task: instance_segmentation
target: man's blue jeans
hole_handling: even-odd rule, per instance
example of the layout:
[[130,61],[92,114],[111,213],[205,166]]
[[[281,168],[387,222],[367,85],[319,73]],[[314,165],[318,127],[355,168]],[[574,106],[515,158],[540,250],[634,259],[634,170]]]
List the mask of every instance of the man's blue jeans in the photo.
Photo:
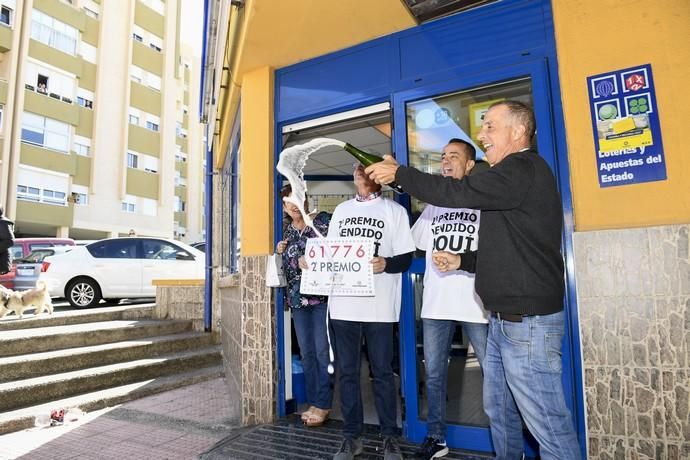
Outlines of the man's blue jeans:
[[365,336],[372,374],[375,404],[383,437],[397,435],[397,392],[392,368],[393,352],[393,323],[363,322],[336,320],[331,320],[335,338],[335,352],[339,373],[341,409],[344,420],[343,434],[345,438],[354,439],[361,437],[363,426],[363,413],[360,380],[362,338]]
[[[442,320],[422,318],[425,367],[426,371],[425,380],[428,410],[427,415],[427,436],[440,440],[445,440],[447,427],[446,420],[446,406],[448,379],[448,360],[452,343],[452,339],[458,322],[451,320]],[[468,338],[474,349],[480,364],[482,366],[486,350],[487,332],[487,324],[479,323],[460,322],[463,332]]]
[[490,420],[492,439],[497,459],[513,460],[521,458],[523,451],[523,440],[520,413],[531,433],[539,443],[541,459],[572,460],[582,458],[570,411],[566,406],[561,378],[562,371],[561,350],[564,333],[564,312],[524,317],[522,322],[511,322],[490,317],[486,354],[483,367],[484,375],[484,408]]
[[299,346],[304,373],[307,398],[308,403],[321,409],[328,409],[332,408],[333,390],[332,377],[327,371],[329,360],[329,349],[326,332],[327,322],[326,323],[327,309],[327,304],[320,304],[305,308],[293,309],[292,314]]

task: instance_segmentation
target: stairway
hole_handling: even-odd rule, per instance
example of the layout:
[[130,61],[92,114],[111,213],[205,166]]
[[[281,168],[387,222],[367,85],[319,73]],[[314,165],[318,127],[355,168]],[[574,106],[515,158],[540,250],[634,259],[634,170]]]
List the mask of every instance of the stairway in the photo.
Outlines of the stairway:
[[192,331],[192,322],[181,320],[151,320],[153,305],[135,305],[60,312],[34,317],[30,314],[21,320],[11,316],[0,319],[0,435],[32,427],[36,415],[49,414],[51,409],[77,407],[88,412],[175,388],[222,376],[222,370],[220,349],[211,334]]

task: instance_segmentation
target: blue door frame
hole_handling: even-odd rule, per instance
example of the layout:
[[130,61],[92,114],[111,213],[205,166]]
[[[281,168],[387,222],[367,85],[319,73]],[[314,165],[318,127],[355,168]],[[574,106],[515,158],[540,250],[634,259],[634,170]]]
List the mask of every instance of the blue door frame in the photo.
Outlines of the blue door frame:
[[[394,127],[392,145],[394,152],[407,152],[406,104],[421,99],[527,77],[531,80],[533,102],[537,124],[539,128],[537,142],[538,150],[561,180],[558,166],[563,160],[557,153],[556,140],[547,63],[544,58],[504,67],[393,94],[391,104]],[[426,425],[419,417],[416,365],[415,334],[415,311],[412,275],[424,273],[424,259],[418,259],[403,278],[402,306],[400,324],[401,387],[405,402],[403,435],[412,442],[420,442],[426,433]],[[567,319],[565,341],[563,352],[563,382],[568,406],[574,414],[582,445],[584,445],[581,418],[582,387],[578,383],[578,376],[581,372],[577,323],[571,320],[577,317],[576,305],[566,296]],[[478,427],[449,425],[447,438],[450,446],[471,450],[488,452],[492,450],[489,429]],[[288,407],[284,392],[285,378],[284,360],[283,307],[282,294],[277,296],[278,364],[279,370],[278,413],[282,417],[293,407]],[[279,227],[282,208],[280,200],[275,200],[276,243],[280,238],[283,230]],[[567,261],[572,257],[572,247],[565,245],[566,267],[573,265]],[[408,164],[408,155],[398,153],[398,161],[404,165]],[[527,455],[535,453],[534,446],[527,442]],[[409,197],[403,195],[400,202],[409,208]],[[283,124],[278,124],[276,134],[279,139]],[[279,189],[281,178],[276,175],[276,193]],[[565,234],[564,242],[573,236]],[[564,200],[564,207],[569,206],[569,201]],[[574,286],[568,286],[568,291],[572,292]],[[334,180],[343,180],[339,176]]]
[[[552,105],[547,60],[537,59],[532,61],[483,72],[421,88],[395,93],[392,101],[393,119],[396,127],[392,145],[395,152],[408,152],[406,118],[406,104],[413,101],[527,77],[531,80],[533,103],[538,130],[537,139],[537,149],[548,163],[558,178],[559,173],[554,122],[552,118]],[[426,434],[426,425],[419,417],[416,362],[415,311],[412,275],[424,273],[424,259],[417,259],[404,279],[400,326],[401,344],[401,384],[405,402],[405,415],[403,425],[403,432],[406,438],[415,442],[421,442]],[[579,417],[578,402],[582,400],[581,389],[577,384],[576,375],[581,372],[578,329],[570,319],[577,314],[575,305],[570,305],[566,297],[567,321],[563,352],[563,381],[567,405],[575,416],[576,426]],[[489,429],[477,427],[448,425],[447,440],[450,446],[471,450],[492,451]],[[535,454],[533,441],[526,441],[527,455]],[[407,166],[408,155],[398,155],[398,161]],[[573,255],[566,253],[566,259]]]
[[[530,77],[538,131],[538,148],[555,173],[561,193],[565,217],[563,239],[566,273],[566,306],[567,318],[564,354],[563,381],[568,398],[567,403],[573,413],[581,446],[586,446],[585,416],[578,317],[575,292],[572,204],[566,142],[559,86],[557,61],[550,0],[505,0],[487,6],[452,16],[280,69],[276,73],[275,118],[275,161],[281,151],[282,126],[388,101],[391,105],[394,128],[392,146],[402,164],[408,164],[404,105],[410,101],[524,77]],[[404,369],[401,378],[408,413],[417,415],[416,396],[406,394],[415,388],[416,375],[409,373],[416,365],[406,353],[405,344],[414,340],[414,316],[412,272],[423,272],[423,261],[414,261],[412,270],[404,276],[403,305],[401,316],[401,358]],[[282,293],[276,292],[278,387],[277,410],[280,417],[290,411],[286,401],[285,386],[284,350]],[[467,441],[463,447],[486,451],[490,445],[487,431],[481,428],[449,427],[449,434],[456,433]],[[281,222],[282,204],[277,194],[282,178],[276,172],[275,183],[274,233],[277,243],[282,233]],[[412,440],[420,441],[425,429],[423,423],[408,416],[404,422],[405,435]],[[399,201],[409,209],[409,197],[403,195]]]

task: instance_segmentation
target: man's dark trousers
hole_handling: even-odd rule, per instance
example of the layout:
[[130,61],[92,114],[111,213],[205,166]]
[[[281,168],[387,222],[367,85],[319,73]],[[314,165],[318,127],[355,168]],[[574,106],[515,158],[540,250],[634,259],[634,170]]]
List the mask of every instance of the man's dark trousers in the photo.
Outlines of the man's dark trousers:
[[363,433],[363,413],[360,383],[361,375],[361,346],[363,336],[366,341],[373,379],[375,404],[380,423],[381,433],[384,437],[397,435],[397,394],[392,366],[393,352],[393,323],[363,322],[336,320],[331,320],[335,338],[335,350],[339,373],[341,409],[345,423],[343,433],[345,438],[356,439]]

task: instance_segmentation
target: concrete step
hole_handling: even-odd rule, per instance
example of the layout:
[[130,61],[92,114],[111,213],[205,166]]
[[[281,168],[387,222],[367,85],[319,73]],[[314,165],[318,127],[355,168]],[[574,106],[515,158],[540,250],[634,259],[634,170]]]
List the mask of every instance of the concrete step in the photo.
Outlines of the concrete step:
[[0,414],[0,435],[31,428],[35,425],[35,416],[49,414],[52,409],[79,407],[83,411],[88,412],[101,409],[162,392],[223,376],[222,366],[210,366],[191,371],[144,380],[140,380],[126,385],[121,385],[68,398],[56,400]]
[[119,320],[129,320],[151,318],[154,306],[153,302],[148,304],[113,306],[81,310],[56,311],[51,315],[43,314],[36,316],[33,315],[33,310],[25,315],[24,319],[19,319],[12,315],[0,319],[0,331],[56,326],[95,322],[99,322]]
[[75,370],[112,364],[132,360],[155,357],[167,354],[209,347],[213,345],[213,338],[211,334],[198,332],[185,332],[178,334],[153,337],[75,348],[5,357],[0,357],[0,383],[37,377],[44,375],[63,373]]
[[192,327],[192,321],[183,320],[116,320],[114,321],[96,322],[3,331],[0,335],[0,357],[11,356],[102,344],[155,336],[167,335],[189,331]]
[[9,382],[0,384],[0,411],[4,412],[116,386],[124,385],[139,381],[191,370],[192,369],[219,365],[221,361],[220,347],[215,346],[198,350],[168,354],[154,358],[149,358],[68,372]]

